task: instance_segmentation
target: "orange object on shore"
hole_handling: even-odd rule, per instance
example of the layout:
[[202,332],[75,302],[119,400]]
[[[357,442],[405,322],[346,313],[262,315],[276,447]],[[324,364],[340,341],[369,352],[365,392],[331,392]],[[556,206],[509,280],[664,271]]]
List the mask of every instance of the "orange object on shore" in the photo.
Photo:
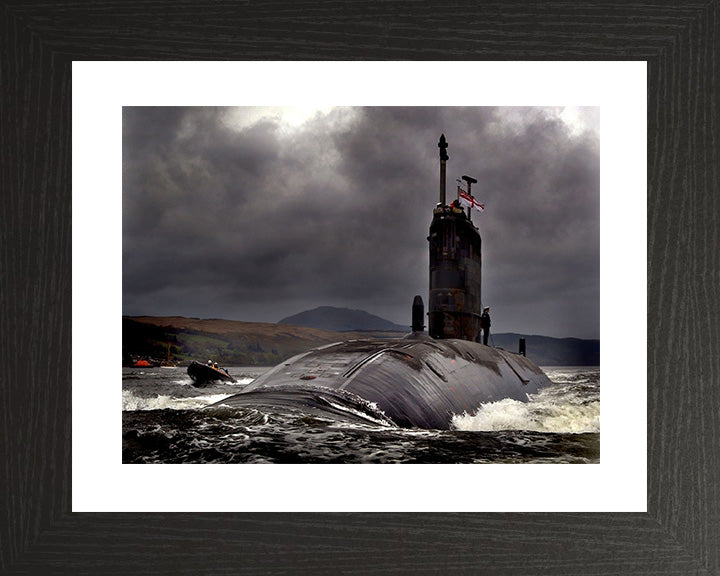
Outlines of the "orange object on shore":
[[139,360],[133,365],[136,367],[150,367],[151,365],[148,361],[144,360]]

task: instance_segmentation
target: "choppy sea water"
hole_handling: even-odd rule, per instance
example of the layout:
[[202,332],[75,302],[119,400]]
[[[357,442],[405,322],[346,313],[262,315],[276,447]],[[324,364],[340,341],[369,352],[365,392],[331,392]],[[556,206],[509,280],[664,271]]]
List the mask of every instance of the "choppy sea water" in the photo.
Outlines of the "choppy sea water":
[[218,407],[208,407],[239,391],[270,368],[228,368],[238,383],[216,383],[204,388],[194,388],[185,368],[123,368],[122,410],[123,463],[599,463],[600,457],[600,367],[549,367],[544,369],[553,384],[523,403],[509,399],[481,405],[469,413],[453,415],[451,430],[402,429],[375,419],[353,424],[297,411]]

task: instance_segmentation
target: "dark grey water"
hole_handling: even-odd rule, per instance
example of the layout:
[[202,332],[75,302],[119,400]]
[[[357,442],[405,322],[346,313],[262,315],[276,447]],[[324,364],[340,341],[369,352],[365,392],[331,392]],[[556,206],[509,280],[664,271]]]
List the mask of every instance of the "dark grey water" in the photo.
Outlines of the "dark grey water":
[[525,402],[507,400],[481,405],[471,413],[454,415],[452,430],[409,430],[396,427],[368,414],[367,421],[351,424],[326,416],[305,414],[298,411],[242,409],[208,406],[238,392],[269,368],[230,368],[230,373],[238,380],[237,384],[217,383],[201,389],[193,387],[185,368],[123,368],[123,463],[598,463],[600,458],[600,367],[545,368],[553,384]]

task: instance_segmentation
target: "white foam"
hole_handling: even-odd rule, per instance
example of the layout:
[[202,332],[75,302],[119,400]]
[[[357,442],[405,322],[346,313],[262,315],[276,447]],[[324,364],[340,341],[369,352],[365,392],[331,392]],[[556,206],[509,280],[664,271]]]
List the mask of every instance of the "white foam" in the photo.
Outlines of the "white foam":
[[165,395],[159,395],[155,397],[144,397],[136,396],[131,390],[123,390],[122,395],[122,410],[152,410],[171,409],[175,410],[194,409],[199,409],[224,399],[231,395],[223,394],[185,398],[176,398]]
[[558,433],[600,433],[600,401],[581,404],[572,401],[558,402],[552,396],[539,394],[527,402],[505,399],[495,402],[482,404],[474,414],[453,415],[452,424],[455,429],[465,431],[485,431],[518,430]]
[[[372,416],[370,413],[357,410],[347,405],[342,405],[326,399],[326,402],[331,406],[340,412],[345,412],[356,416],[380,426],[391,426],[390,422]],[[372,405],[368,403],[369,406],[372,410]]]

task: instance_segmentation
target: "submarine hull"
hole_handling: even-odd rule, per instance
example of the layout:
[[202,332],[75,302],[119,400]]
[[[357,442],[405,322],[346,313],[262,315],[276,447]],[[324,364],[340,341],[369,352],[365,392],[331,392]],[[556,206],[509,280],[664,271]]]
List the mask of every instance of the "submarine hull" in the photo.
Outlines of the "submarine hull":
[[524,356],[461,339],[436,340],[422,333],[416,333],[399,340],[355,340],[328,345],[297,356],[277,366],[256,380],[242,392],[217,403],[233,407],[284,406],[315,413],[319,412],[350,413],[400,426],[428,429],[448,429],[453,415],[473,412],[483,403],[509,398],[523,401],[550,382],[542,370]]

